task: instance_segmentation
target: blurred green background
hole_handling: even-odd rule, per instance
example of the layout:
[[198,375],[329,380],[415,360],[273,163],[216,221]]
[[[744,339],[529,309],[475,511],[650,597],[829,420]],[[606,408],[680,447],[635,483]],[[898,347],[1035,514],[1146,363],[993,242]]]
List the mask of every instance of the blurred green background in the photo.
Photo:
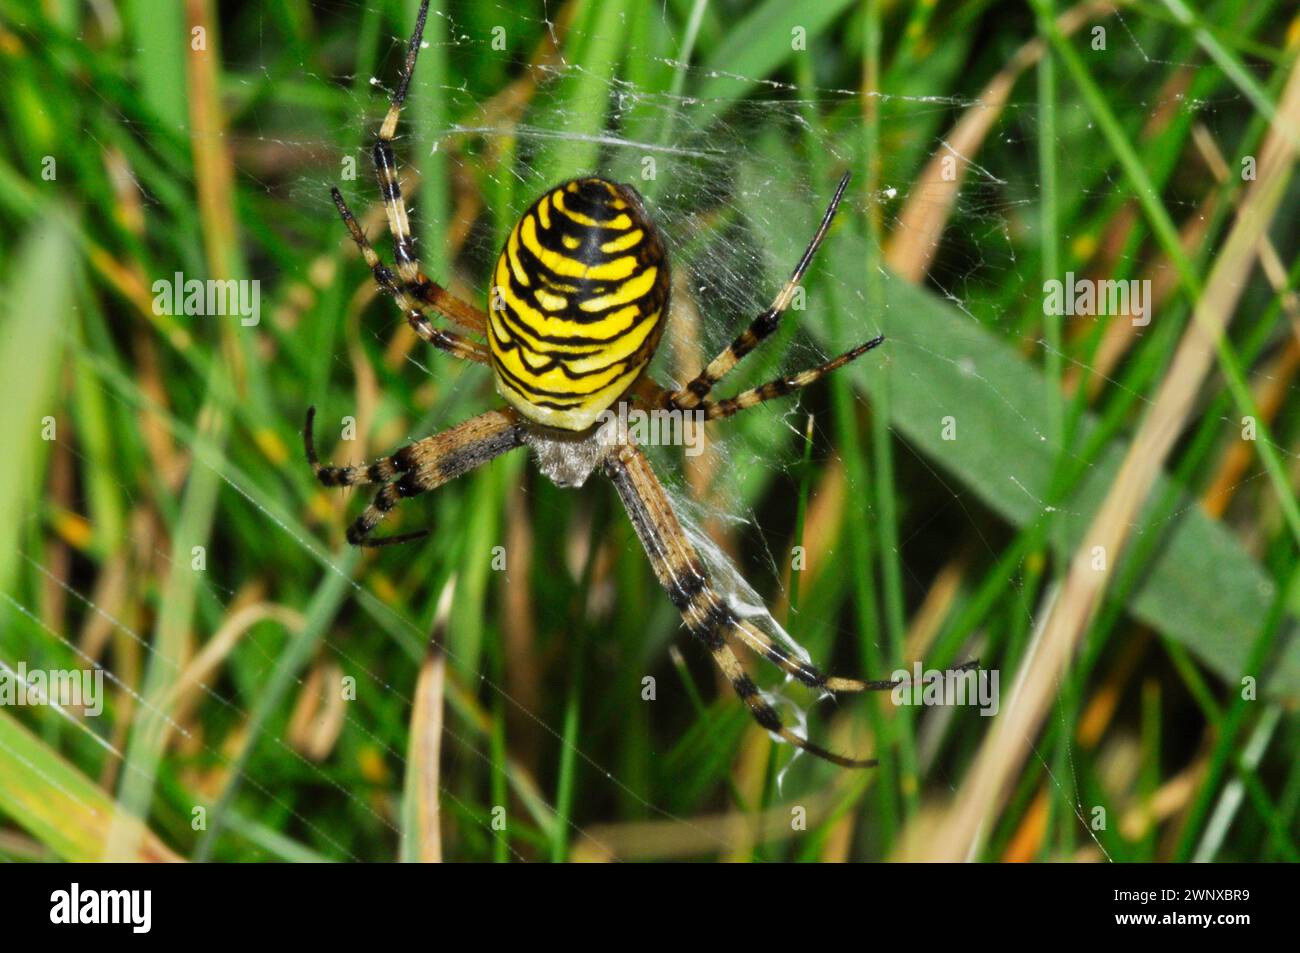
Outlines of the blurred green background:
[[[606,481],[559,491],[518,452],[396,510],[386,530],[434,529],[417,544],[358,555],[341,535],[363,500],[317,487],[300,451],[303,412],[315,403],[323,457],[363,462],[499,403],[487,373],[428,350],[376,290],[332,209],[327,187],[338,182],[386,260],[392,256],[368,154],[419,3],[0,0],[0,671],[103,668],[105,711],[0,706],[0,855],[7,859],[446,860],[862,860],[957,855],[990,860],[1296,860],[1300,809],[1296,371],[1300,369],[1294,85],[1300,23],[1290,2],[1150,2],[555,0],[545,4],[435,2],[397,146],[425,271],[478,304],[495,251],[519,214],[549,183],[591,171],[632,182],[647,196],[675,263],[674,318],[653,373],[685,381],[768,301],[795,261],[843,171],[855,173],[844,208],[806,282],[807,302],[722,392],[804,367],[883,330],[888,344],[805,393],[713,425],[706,455],[653,454],[676,498],[819,664],[846,675],[979,660],[1000,675],[1002,712],[893,706],[888,696],[824,701],[788,687],[815,741],[882,759],[878,770],[848,773],[770,742],[680,627]],[[1044,282],[1066,276],[1151,281],[1152,320],[1044,314]],[[1098,507],[1133,491],[1143,506],[1107,523],[1120,550],[1102,553],[1100,595],[1067,633],[1049,626],[1076,554],[1089,561]],[[154,283],[175,275],[258,283],[259,318],[158,313]],[[1174,357],[1195,327],[1228,326],[1207,370],[1191,374]],[[954,837],[982,776],[1002,779],[971,840]],[[1047,706],[1036,714],[1012,695],[1019,677]],[[1042,670],[1045,644],[1067,646],[1059,667]],[[1155,482],[1116,478],[1126,458]],[[1000,719],[1015,752],[992,743]]]

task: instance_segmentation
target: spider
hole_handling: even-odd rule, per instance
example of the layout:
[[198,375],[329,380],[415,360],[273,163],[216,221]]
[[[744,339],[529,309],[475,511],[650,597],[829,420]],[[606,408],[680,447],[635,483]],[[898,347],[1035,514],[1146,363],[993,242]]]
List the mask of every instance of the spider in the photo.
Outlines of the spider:
[[[610,440],[608,410],[621,402],[640,401],[655,409],[696,413],[699,419],[718,420],[805,387],[883,343],[880,335],[818,366],[724,398],[711,397],[714,386],[775,330],[830,226],[850,177],[846,172],[798,264],[771,304],[686,386],[669,391],[645,375],[662,333],[669,304],[669,266],[664,244],[634,188],[595,177],[578,178],[549,189],[518,219],[496,263],[487,312],[458,298],[420,272],[393,152],[399,117],[417,59],[429,4],[424,0],[407,50],[404,68],[373,148],[373,159],[394,245],[395,269],[382,263],[337,188],[330,190],[338,212],[380,288],[394,299],[419,338],[457,358],[489,366],[506,405],[420,440],[366,466],[326,466],[319,463],[313,440],[314,407],[306,411],[305,452],[319,482],[326,486],[376,485],[375,498],[347,529],[347,540],[357,546],[391,545],[428,534],[426,530],[373,539],[370,534],[398,501],[433,489],[513,449],[529,446],[542,472],[560,486],[581,486],[597,469],[612,481],[658,578],[691,634],[705,647],[760,726],[777,737],[820,758],[845,767],[873,767],[877,760],[846,757],[819,746],[788,728],[743,667],[732,646],[744,645],[805,685],[830,694],[890,690],[900,683],[829,676],[792,654],[734,611],[716,590],[641,448],[625,432]],[[430,310],[487,340],[487,344],[431,324]]]

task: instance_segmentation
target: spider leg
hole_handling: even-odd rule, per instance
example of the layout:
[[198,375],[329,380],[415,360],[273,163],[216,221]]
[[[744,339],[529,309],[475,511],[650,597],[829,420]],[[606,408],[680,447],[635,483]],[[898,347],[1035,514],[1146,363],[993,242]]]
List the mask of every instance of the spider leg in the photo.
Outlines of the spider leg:
[[711,361],[698,376],[681,389],[671,393],[671,406],[680,409],[691,409],[701,404],[715,385],[779,326],[781,316],[786,310],[795,291],[827,233],[850,178],[850,172],[845,172],[819,226],[787,282],[780,290],[769,307],[758,315],[744,331],[720,354]]
[[393,236],[397,266],[396,274],[382,263],[337,189],[330,190],[342,218],[380,288],[394,298],[417,334],[426,341],[460,358],[486,364],[489,360],[486,349],[457,335],[434,328],[423,312],[421,305],[429,307],[473,332],[485,333],[486,317],[482,310],[454,295],[420,271],[406,208],[403,200],[392,146],[401,109],[410,84],[427,16],[428,4],[425,0],[420,9],[415,30],[409,43],[404,68],[373,150],[373,157],[390,232]]
[[426,535],[426,530],[373,540],[368,536],[384,517],[401,500],[436,488],[512,449],[523,445],[524,425],[516,413],[508,409],[489,411],[432,436],[424,438],[366,466],[352,467],[323,466],[318,460],[312,431],[315,411],[314,407],[308,409],[304,434],[306,454],[319,482],[326,486],[347,486],[361,484],[379,484],[374,500],[347,529],[347,540],[351,545],[379,546],[402,542]]
[[880,335],[836,357],[815,367],[790,376],[780,378],[742,392],[734,397],[715,400],[707,399],[698,406],[704,411],[706,420],[725,418],[766,401],[784,396],[810,385],[824,376],[849,363],[884,342],[884,336]]
[[420,271],[407,211],[402,195],[393,146],[402,108],[412,79],[428,14],[429,0],[424,0],[418,13],[416,24],[408,45],[403,71],[376,139],[372,155],[395,251],[396,271],[403,287],[412,292],[422,301],[454,321],[478,333],[485,333],[486,317],[482,310],[459,299]]
[[[912,679],[878,680],[865,680],[825,675],[814,667],[792,655],[758,628],[740,619],[733,631],[738,638],[752,650],[774,664],[803,684],[837,694],[870,691],[889,691],[901,685],[911,684]],[[974,658],[946,671],[957,672],[978,669],[980,660]],[[942,677],[940,672],[935,678]]]
[[388,220],[394,243],[398,275],[405,284],[413,284],[419,277],[419,268],[405,205],[402,199],[394,152],[392,148],[401,111],[413,74],[427,17],[429,2],[424,0],[419,10],[416,25],[409,41],[404,67],[397,87],[390,101],[390,107],[381,126],[373,151],[373,159]]
[[[761,694],[728,643],[728,637],[743,633],[744,625],[713,589],[704,567],[671,508],[668,498],[642,451],[630,444],[621,446],[605,459],[605,471],[614,483],[660,583],[678,609],[690,633],[704,645],[758,723],[787,742],[818,757],[846,767],[870,767],[876,765],[875,759],[856,759],[834,753],[798,735],[783,724],[778,713]],[[787,664],[803,672],[805,681],[825,687],[839,680],[829,679],[774,646],[768,658],[782,657]]]
[[388,483],[404,470],[398,454],[381,458],[365,466],[323,466],[319,461],[314,439],[315,406],[310,406],[307,411],[303,437],[306,456],[320,485],[330,487]]
[[658,383],[648,374],[644,374],[634,382],[629,391],[630,396],[645,403],[649,408],[662,408],[669,409],[674,406],[671,402],[672,392]]
[[463,300],[427,277],[421,272],[416,283],[412,289],[422,302],[461,326],[479,334],[485,334],[487,318],[483,310]]
[[[430,344],[458,358],[485,365],[490,363],[490,356],[484,346],[460,335],[434,326],[423,312],[421,302],[413,298],[408,287],[398,285],[391,270],[382,262],[338,189],[334,187],[330,190],[336,207],[354,242],[358,247],[378,286],[392,297],[407,317],[408,322],[417,335]],[[471,307],[453,298],[463,308]],[[430,303],[437,311],[442,309]]]
[[[826,675],[810,664],[794,656],[759,629],[742,619],[738,621],[732,632],[753,651],[779,667],[789,675],[807,686],[835,693],[854,693],[866,691],[888,691],[911,680],[865,680]],[[778,380],[727,399],[703,401],[699,409],[704,412],[706,420],[726,417],[746,408],[803,387],[852,360],[883,342],[884,338],[880,336],[824,364],[791,377]],[[637,381],[632,390],[634,397],[653,407],[662,406],[668,391],[645,375]],[[948,671],[959,672],[978,668],[979,660],[975,659],[953,667]]]

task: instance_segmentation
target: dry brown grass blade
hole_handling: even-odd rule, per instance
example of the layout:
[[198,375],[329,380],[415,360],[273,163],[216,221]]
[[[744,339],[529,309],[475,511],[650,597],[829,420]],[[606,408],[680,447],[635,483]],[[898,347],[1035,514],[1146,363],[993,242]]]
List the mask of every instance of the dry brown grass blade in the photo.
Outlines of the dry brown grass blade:
[[[1190,413],[1199,389],[1215,357],[1216,342],[1229,321],[1256,260],[1260,239],[1277,211],[1294,164],[1293,134],[1281,132],[1275,123],[1262,148],[1258,178],[1248,190],[1239,215],[1215,261],[1202,296],[1155,399],[1144,418],[1108,494],[1081,541],[1024,676],[1021,689],[1002,710],[946,816],[918,853],[922,859],[959,860],[973,855],[985,824],[993,820],[1010,782],[1024,760],[1058,689],[1059,681],[1108,583],[1108,573],[1093,570],[1093,548],[1101,546],[1108,566],[1115,566],[1141,504],[1145,501]],[[1300,64],[1292,69],[1278,109],[1279,123],[1300,127]]]
[[[1270,284],[1280,297],[1281,307],[1292,327],[1293,335],[1286,348],[1256,374],[1253,395],[1261,417],[1270,425],[1283,407],[1293,379],[1300,368],[1300,298],[1288,285],[1287,269],[1266,233],[1260,240],[1259,252],[1261,268]],[[1252,441],[1236,441],[1230,445],[1215,476],[1201,498],[1201,506],[1215,518],[1222,515],[1242,481],[1254,455]],[[1221,184],[1231,176],[1226,161],[1208,129],[1199,122],[1193,129],[1193,138],[1205,162]],[[1239,197],[1235,203],[1240,211]]]
[[[1293,289],[1288,288],[1289,278],[1286,266],[1267,233],[1261,238],[1259,254],[1261,267],[1270,284],[1280,296],[1283,310],[1291,324],[1296,341],[1300,342],[1300,295]],[[1230,180],[1231,174],[1227,162],[1212,134],[1204,124],[1198,122],[1192,129],[1194,141],[1202,157],[1219,183],[1224,184]],[[1233,200],[1235,207],[1239,210],[1241,206],[1241,196],[1234,193]]]
[[[1293,338],[1281,353],[1265,365],[1255,377],[1253,396],[1262,420],[1271,425],[1283,407],[1295,377],[1300,368],[1300,346]],[[1239,440],[1230,444],[1217,472],[1201,497],[1201,507],[1214,518],[1221,517],[1245,479],[1251,462],[1254,458],[1253,441]]]
[[509,491],[505,524],[507,552],[511,554],[506,571],[499,574],[498,592],[502,607],[506,689],[508,696],[517,702],[507,710],[508,732],[520,760],[531,774],[536,775],[539,768],[541,733],[538,722],[522,713],[542,711],[542,674],[545,667],[540,662],[537,635],[537,614],[532,587],[526,583],[532,578],[534,549],[533,524],[524,483],[520,482]]
[[[910,188],[897,222],[886,243],[885,260],[892,271],[909,282],[919,283],[928,272],[957,199],[968,166],[1000,116],[1019,78],[1041,58],[1045,44],[1037,37],[1023,44],[981,92],[976,103],[966,110]],[[920,657],[938,630],[934,612],[943,609],[958,592],[969,562],[963,553],[948,562],[937,577],[936,600],[927,600],[927,614],[914,620],[906,641],[909,657]],[[839,534],[815,530],[830,517],[838,527],[844,499],[844,469],[836,462],[811,494],[805,538],[824,541],[824,550]],[[1110,0],[1098,0],[1077,5],[1061,14],[1057,23],[1067,37],[1092,20],[1112,15],[1116,5]],[[836,826],[835,839],[841,847],[850,837],[853,818],[848,816]],[[945,159],[956,158],[956,175],[945,175]],[[814,564],[814,546],[808,550],[810,570]],[[840,492],[824,496],[829,488]],[[835,845],[827,846],[833,857]],[[814,579],[810,571],[805,579]]]
[[[1063,387],[1067,395],[1074,395],[1086,374],[1088,400],[1093,402],[1103,391],[1112,373],[1138,338],[1138,327],[1131,322],[1116,320],[1107,326],[1095,354],[1088,364],[1072,364],[1065,370]],[[1123,265],[1122,258],[1142,217],[1139,203],[1130,196],[1107,223],[1095,253],[1088,264],[1087,275],[1092,281],[1113,277]],[[1146,147],[1162,134],[1181,111],[1196,72],[1190,67],[1173,72],[1155,98],[1156,103],[1143,127],[1139,143]],[[1151,281],[1149,313],[1157,312],[1166,300],[1179,290],[1178,272],[1166,254],[1160,254],[1144,270],[1140,278]],[[1180,243],[1189,256],[1203,243],[1219,193],[1213,189],[1193,213],[1187,216],[1180,232]],[[1071,345],[1090,336],[1094,329],[1086,322],[1074,324],[1069,337]]]
[[[1066,374],[1062,386],[1065,393],[1072,396],[1086,373],[1088,398],[1090,403],[1103,393],[1113,373],[1139,337],[1139,326],[1127,319],[1132,315],[1117,315],[1104,330],[1095,354],[1088,364],[1073,364]],[[1142,271],[1141,280],[1150,282],[1148,313],[1156,313],[1179,292],[1179,274],[1168,254],[1160,254]],[[1179,228],[1179,245],[1189,257],[1205,243],[1219,198],[1217,191],[1211,190]],[[1098,280],[1106,278],[1107,274],[1094,268],[1091,273]]]
[[326,761],[332,754],[347,719],[346,710],[348,703],[339,687],[343,684],[343,670],[330,658],[313,665],[295,701],[285,733],[287,744],[306,758],[319,763]]
[[[1137,636],[1128,640],[1102,685],[1098,687],[1084,707],[1075,732],[1076,741],[1085,752],[1096,748],[1112,721],[1130,681],[1137,671],[1150,643],[1149,633],[1141,629]],[[1040,787],[1034,801],[1004,852],[1002,860],[1009,862],[1028,862],[1037,858],[1043,838],[1047,832],[1046,817],[1053,788],[1049,780]]]
[[410,726],[402,816],[402,860],[409,862],[438,863],[442,861],[442,847],[440,827],[440,763],[446,680],[446,657],[443,649],[456,581],[454,574],[443,587],[436,610],[429,652],[421,667],[416,686]]
[[[1093,401],[1103,392],[1111,374],[1138,338],[1138,327],[1129,321],[1113,321],[1107,328],[1087,371],[1087,387],[1089,402]],[[1287,279],[1286,268],[1266,234],[1261,240],[1260,263],[1266,277],[1282,297],[1284,308],[1300,341],[1300,303],[1295,292],[1286,289]],[[1210,191],[1180,229],[1180,244],[1189,256],[1203,244],[1213,221],[1221,193],[1215,189]],[[1151,281],[1150,312],[1156,312],[1178,292],[1178,272],[1167,255],[1162,254],[1143,270],[1142,279]],[[1197,124],[1193,129],[1193,139],[1198,152],[1221,187],[1231,178],[1226,163],[1208,131],[1203,125]],[[1085,367],[1076,364],[1066,372],[1064,386],[1067,394],[1073,394],[1084,375]],[[1130,228],[1137,219],[1136,203],[1131,203],[1117,219]],[[1156,118],[1164,119],[1165,109],[1156,111],[1145,135],[1149,137],[1161,127]],[[1110,274],[1107,268],[1115,263],[1113,258],[1090,270],[1096,277],[1103,278]],[[1127,239],[1126,229],[1121,228],[1110,245],[1120,244]],[[1242,192],[1232,192],[1232,201],[1239,209],[1242,199]],[[1170,95],[1163,102],[1181,103],[1181,96]],[[1249,459],[1249,445],[1236,448]],[[1081,324],[1080,334],[1086,333]]]
[[[933,156],[911,188],[885,249],[885,261],[895,273],[912,282],[920,281],[929,270],[950,216],[971,158],[978,150],[1001,115],[1012,90],[1023,73],[1041,58],[1044,44],[1037,37],[1022,45],[1003,68],[986,86],[974,103],[941,141],[943,148]],[[1087,23],[1113,14],[1117,5],[1110,0],[1080,4],[1064,12],[1057,22],[1063,34],[1069,36]],[[945,176],[946,160],[956,159],[956,175]]]
[[[800,584],[805,592],[814,588],[824,571],[834,565],[833,555],[835,546],[839,543],[845,524],[845,509],[849,501],[847,478],[842,460],[838,457],[828,462],[821,477],[809,493],[802,540],[791,540],[790,545],[803,544],[805,559]],[[790,564],[786,561],[780,593],[772,606],[772,614],[779,619],[789,619]]]
[[196,704],[201,700],[207,682],[213,680],[226,659],[246,633],[258,623],[269,619],[278,622],[289,632],[296,633],[303,626],[303,616],[296,610],[269,602],[258,602],[243,607],[230,614],[201,650],[186,666],[176,678],[159,706],[170,712],[177,723],[185,721]]
[[1205,772],[1205,758],[1199,758],[1194,764],[1163,782],[1151,796],[1141,800],[1122,815],[1120,822],[1120,831],[1129,841],[1137,841],[1146,836],[1152,826],[1172,818],[1184,809],[1194,796]]
[[[1284,350],[1254,374],[1253,397],[1263,419],[1271,424],[1284,404],[1287,393],[1300,366],[1300,312],[1295,293],[1287,288],[1286,270],[1274,246],[1266,234],[1260,240],[1258,250],[1261,268],[1273,289],[1279,294],[1283,309],[1296,333]],[[1094,749],[1115,714],[1126,686],[1149,642],[1145,632],[1125,646],[1120,660],[1086,705],[1075,736],[1084,749]],[[1216,519],[1222,516],[1243,481],[1253,455],[1252,442],[1241,440],[1229,443],[1215,475],[1201,497],[1201,508]],[[1046,833],[1045,815],[1051,787],[1045,783],[1001,859],[1015,863],[1037,858],[1042,836]],[[1198,149],[1221,185],[1229,176],[1227,164],[1208,130],[1199,124],[1192,130]],[[1126,341],[1130,339],[1132,324],[1117,320]],[[1105,377],[1104,369],[1090,380],[1090,385],[1099,385]],[[1162,257],[1160,268],[1171,271],[1167,258]],[[1242,202],[1239,195],[1233,201],[1239,210]],[[1209,218],[1196,214],[1192,220]],[[1107,329],[1106,339],[1110,338],[1112,329]],[[1072,389],[1067,378],[1065,389]]]

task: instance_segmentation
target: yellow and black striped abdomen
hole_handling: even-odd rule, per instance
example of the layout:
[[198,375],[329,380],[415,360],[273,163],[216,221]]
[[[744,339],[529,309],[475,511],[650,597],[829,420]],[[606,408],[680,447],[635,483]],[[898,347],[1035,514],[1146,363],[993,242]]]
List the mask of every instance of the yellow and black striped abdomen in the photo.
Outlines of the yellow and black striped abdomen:
[[489,295],[488,339],[498,388],[507,401],[527,419],[548,426],[574,431],[586,429],[626,391],[647,366],[662,333],[669,297],[668,261],[662,242],[633,188],[593,177],[566,182],[548,191],[526,211],[511,232],[494,269]]

